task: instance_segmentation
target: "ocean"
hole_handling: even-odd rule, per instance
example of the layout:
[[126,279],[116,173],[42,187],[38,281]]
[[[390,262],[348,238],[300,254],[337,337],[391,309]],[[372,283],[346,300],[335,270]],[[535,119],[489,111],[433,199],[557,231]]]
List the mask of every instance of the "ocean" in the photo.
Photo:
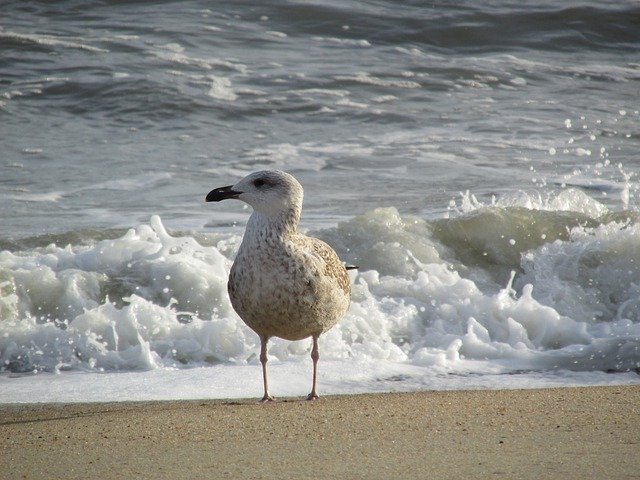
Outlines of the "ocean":
[[[143,2],[125,1],[4,1],[0,34],[0,403],[260,397],[259,338],[233,312],[226,293],[226,278],[251,210],[238,202],[204,203],[206,192],[261,169],[282,169],[294,174],[306,189],[301,229],[330,243],[345,262],[360,267],[352,276],[352,304],[343,321],[320,339],[320,394],[414,390],[620,384],[640,382],[640,5],[635,1],[538,2],[534,5],[506,0],[483,2],[304,1],[226,2],[184,1]],[[273,339],[269,349],[271,390],[276,396],[307,395],[311,380],[310,340],[295,342]]]

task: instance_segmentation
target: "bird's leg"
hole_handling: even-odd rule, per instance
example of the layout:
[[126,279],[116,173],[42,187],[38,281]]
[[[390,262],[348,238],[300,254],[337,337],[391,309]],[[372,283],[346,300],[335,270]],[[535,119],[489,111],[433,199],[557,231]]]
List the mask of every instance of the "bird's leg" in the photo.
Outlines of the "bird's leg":
[[311,357],[313,361],[313,372],[312,389],[311,393],[307,396],[307,400],[314,400],[320,398],[316,391],[317,371],[317,365],[319,360],[318,337],[317,335],[313,335],[313,347],[311,353]]
[[267,347],[268,337],[260,336],[261,346],[260,361],[262,365],[263,378],[264,390],[264,395],[261,400],[261,403],[275,401],[275,398],[269,394],[268,388],[267,371],[266,367],[268,359],[267,356]]

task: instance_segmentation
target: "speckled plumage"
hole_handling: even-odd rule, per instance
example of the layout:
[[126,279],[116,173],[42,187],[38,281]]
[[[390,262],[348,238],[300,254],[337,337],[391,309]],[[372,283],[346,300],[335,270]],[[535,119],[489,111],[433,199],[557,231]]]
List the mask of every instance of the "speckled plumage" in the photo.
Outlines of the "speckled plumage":
[[264,171],[250,174],[235,185],[214,190],[207,197],[208,202],[237,197],[255,208],[248,222],[242,243],[230,272],[228,290],[232,305],[244,322],[260,336],[262,347],[261,357],[265,384],[265,401],[273,399],[268,392],[266,377],[266,344],[269,338],[274,336],[290,340],[298,340],[313,337],[314,382],[310,398],[318,398],[315,389],[316,364],[319,357],[317,343],[318,336],[333,327],[346,312],[350,301],[350,284],[346,269],[333,249],[321,240],[303,235],[297,231],[302,206],[303,192],[301,185],[291,175],[278,171]]
[[[232,305],[241,318],[258,334],[269,337],[274,336],[290,340],[298,340],[323,333],[333,327],[346,311],[349,304],[350,286],[346,270],[331,247],[317,239],[295,233],[287,238],[271,241],[259,236],[243,243],[230,272],[228,290]],[[253,233],[247,226],[246,238]]]

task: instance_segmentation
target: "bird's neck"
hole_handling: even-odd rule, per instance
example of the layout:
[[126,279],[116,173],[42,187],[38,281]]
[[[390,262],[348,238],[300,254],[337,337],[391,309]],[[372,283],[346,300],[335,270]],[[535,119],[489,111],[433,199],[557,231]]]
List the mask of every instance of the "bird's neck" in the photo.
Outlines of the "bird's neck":
[[262,244],[271,244],[284,241],[286,238],[297,233],[297,228],[300,218],[300,213],[299,209],[291,209],[276,215],[266,215],[255,210],[249,219],[244,236],[243,243],[248,242]]

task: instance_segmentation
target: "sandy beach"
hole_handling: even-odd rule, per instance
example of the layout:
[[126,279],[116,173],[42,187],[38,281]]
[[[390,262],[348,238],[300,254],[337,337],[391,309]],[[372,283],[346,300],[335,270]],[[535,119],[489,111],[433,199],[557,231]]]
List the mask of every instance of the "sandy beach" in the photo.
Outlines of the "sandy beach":
[[426,392],[324,397],[315,402],[287,399],[263,406],[252,399],[237,401],[208,400],[180,402],[0,405],[0,468],[2,479],[79,478],[85,479],[148,478],[383,478],[606,478],[610,479],[637,478],[640,474],[640,385],[526,390]]

